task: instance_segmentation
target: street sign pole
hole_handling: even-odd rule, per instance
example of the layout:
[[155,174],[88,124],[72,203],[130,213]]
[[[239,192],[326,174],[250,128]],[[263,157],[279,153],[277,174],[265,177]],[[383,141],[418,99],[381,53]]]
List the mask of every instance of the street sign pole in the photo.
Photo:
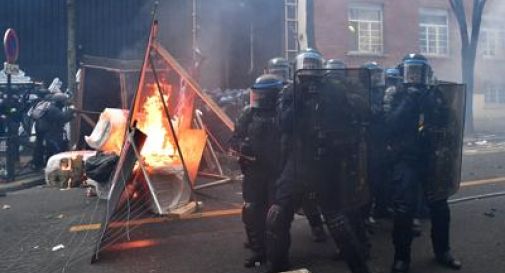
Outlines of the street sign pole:
[[6,145],[7,143],[6,160],[6,177],[8,181],[13,181],[15,178],[15,169],[16,163],[19,159],[19,146],[18,139],[19,121],[17,121],[17,102],[14,101],[14,97],[12,86],[12,74],[17,72],[17,67],[15,64],[19,54],[19,42],[16,34],[13,29],[8,29],[5,33],[3,42],[6,60],[4,68],[7,78],[6,95],[7,93],[6,103],[8,111],[7,114],[7,138]]
[[[7,118],[7,143],[6,160],[6,172],[8,181],[13,181],[15,178],[15,165],[17,157],[16,154],[17,154],[16,150],[18,149],[16,143],[17,136],[17,132],[15,123],[13,119],[12,113],[9,111]],[[12,76],[9,72],[7,75],[7,103],[9,109],[12,104]]]

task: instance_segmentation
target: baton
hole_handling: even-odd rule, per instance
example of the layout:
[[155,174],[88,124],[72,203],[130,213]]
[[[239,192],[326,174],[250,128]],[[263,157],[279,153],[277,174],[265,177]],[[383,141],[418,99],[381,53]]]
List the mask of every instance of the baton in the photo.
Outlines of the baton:
[[72,108],[73,111],[80,114],[84,114],[99,115],[101,114],[101,112],[97,112],[84,110],[80,109]]

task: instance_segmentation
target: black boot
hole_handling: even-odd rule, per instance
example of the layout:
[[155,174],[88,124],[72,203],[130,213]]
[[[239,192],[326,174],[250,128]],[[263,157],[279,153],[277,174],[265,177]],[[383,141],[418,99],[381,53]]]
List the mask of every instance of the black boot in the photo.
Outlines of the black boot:
[[439,255],[436,255],[436,262],[443,266],[454,270],[459,270],[462,268],[462,264],[460,260],[456,259],[449,251]]
[[249,248],[252,252],[252,255],[250,257],[246,258],[244,263],[244,267],[249,268],[256,266],[257,262],[260,265],[264,263],[266,261],[266,257],[265,244],[263,234],[259,234],[255,232],[249,232]]
[[408,261],[396,259],[395,260],[392,267],[391,273],[406,273],[409,271],[410,263],[409,261]]
[[282,259],[282,261],[277,261],[273,263],[269,261],[266,270],[263,272],[266,273],[275,273],[288,271],[290,270],[290,266],[289,261],[286,257],[286,259]]
[[393,241],[395,248],[395,255],[393,263],[391,273],[406,273],[409,271],[411,252],[411,245],[413,236],[412,225],[413,222],[411,217],[407,214],[398,213],[394,216],[393,235]]
[[266,262],[266,258],[265,254],[261,253],[254,253],[251,257],[247,258],[244,263],[244,267],[249,268],[250,268],[254,267],[258,265],[258,266]]

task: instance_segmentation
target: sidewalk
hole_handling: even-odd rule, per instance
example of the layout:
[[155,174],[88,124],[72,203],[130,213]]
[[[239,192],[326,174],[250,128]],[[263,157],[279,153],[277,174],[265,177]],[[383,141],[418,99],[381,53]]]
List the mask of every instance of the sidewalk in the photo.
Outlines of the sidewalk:
[[45,182],[44,176],[44,172],[42,171],[38,171],[40,172],[33,172],[33,173],[20,176],[13,181],[12,182],[0,183],[0,196],[8,192],[30,188],[39,185],[43,185]]

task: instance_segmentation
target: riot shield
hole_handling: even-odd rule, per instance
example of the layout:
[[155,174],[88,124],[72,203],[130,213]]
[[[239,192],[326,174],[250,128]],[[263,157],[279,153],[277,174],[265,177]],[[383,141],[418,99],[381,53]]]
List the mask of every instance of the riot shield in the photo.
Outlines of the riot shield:
[[422,134],[422,142],[425,158],[423,158],[426,165],[424,181],[424,187],[428,200],[438,200],[445,199],[456,193],[459,189],[461,177],[462,153],[462,148],[464,131],[466,99],[466,85],[444,82],[432,88],[423,105],[424,118]]
[[370,200],[367,173],[367,129],[370,117],[370,74],[368,70],[360,69],[326,69],[324,70],[300,70],[295,73],[295,80],[293,92],[294,108],[294,133],[297,145],[295,145],[296,157],[296,178],[301,180],[318,193],[319,202],[337,209],[358,208]]

